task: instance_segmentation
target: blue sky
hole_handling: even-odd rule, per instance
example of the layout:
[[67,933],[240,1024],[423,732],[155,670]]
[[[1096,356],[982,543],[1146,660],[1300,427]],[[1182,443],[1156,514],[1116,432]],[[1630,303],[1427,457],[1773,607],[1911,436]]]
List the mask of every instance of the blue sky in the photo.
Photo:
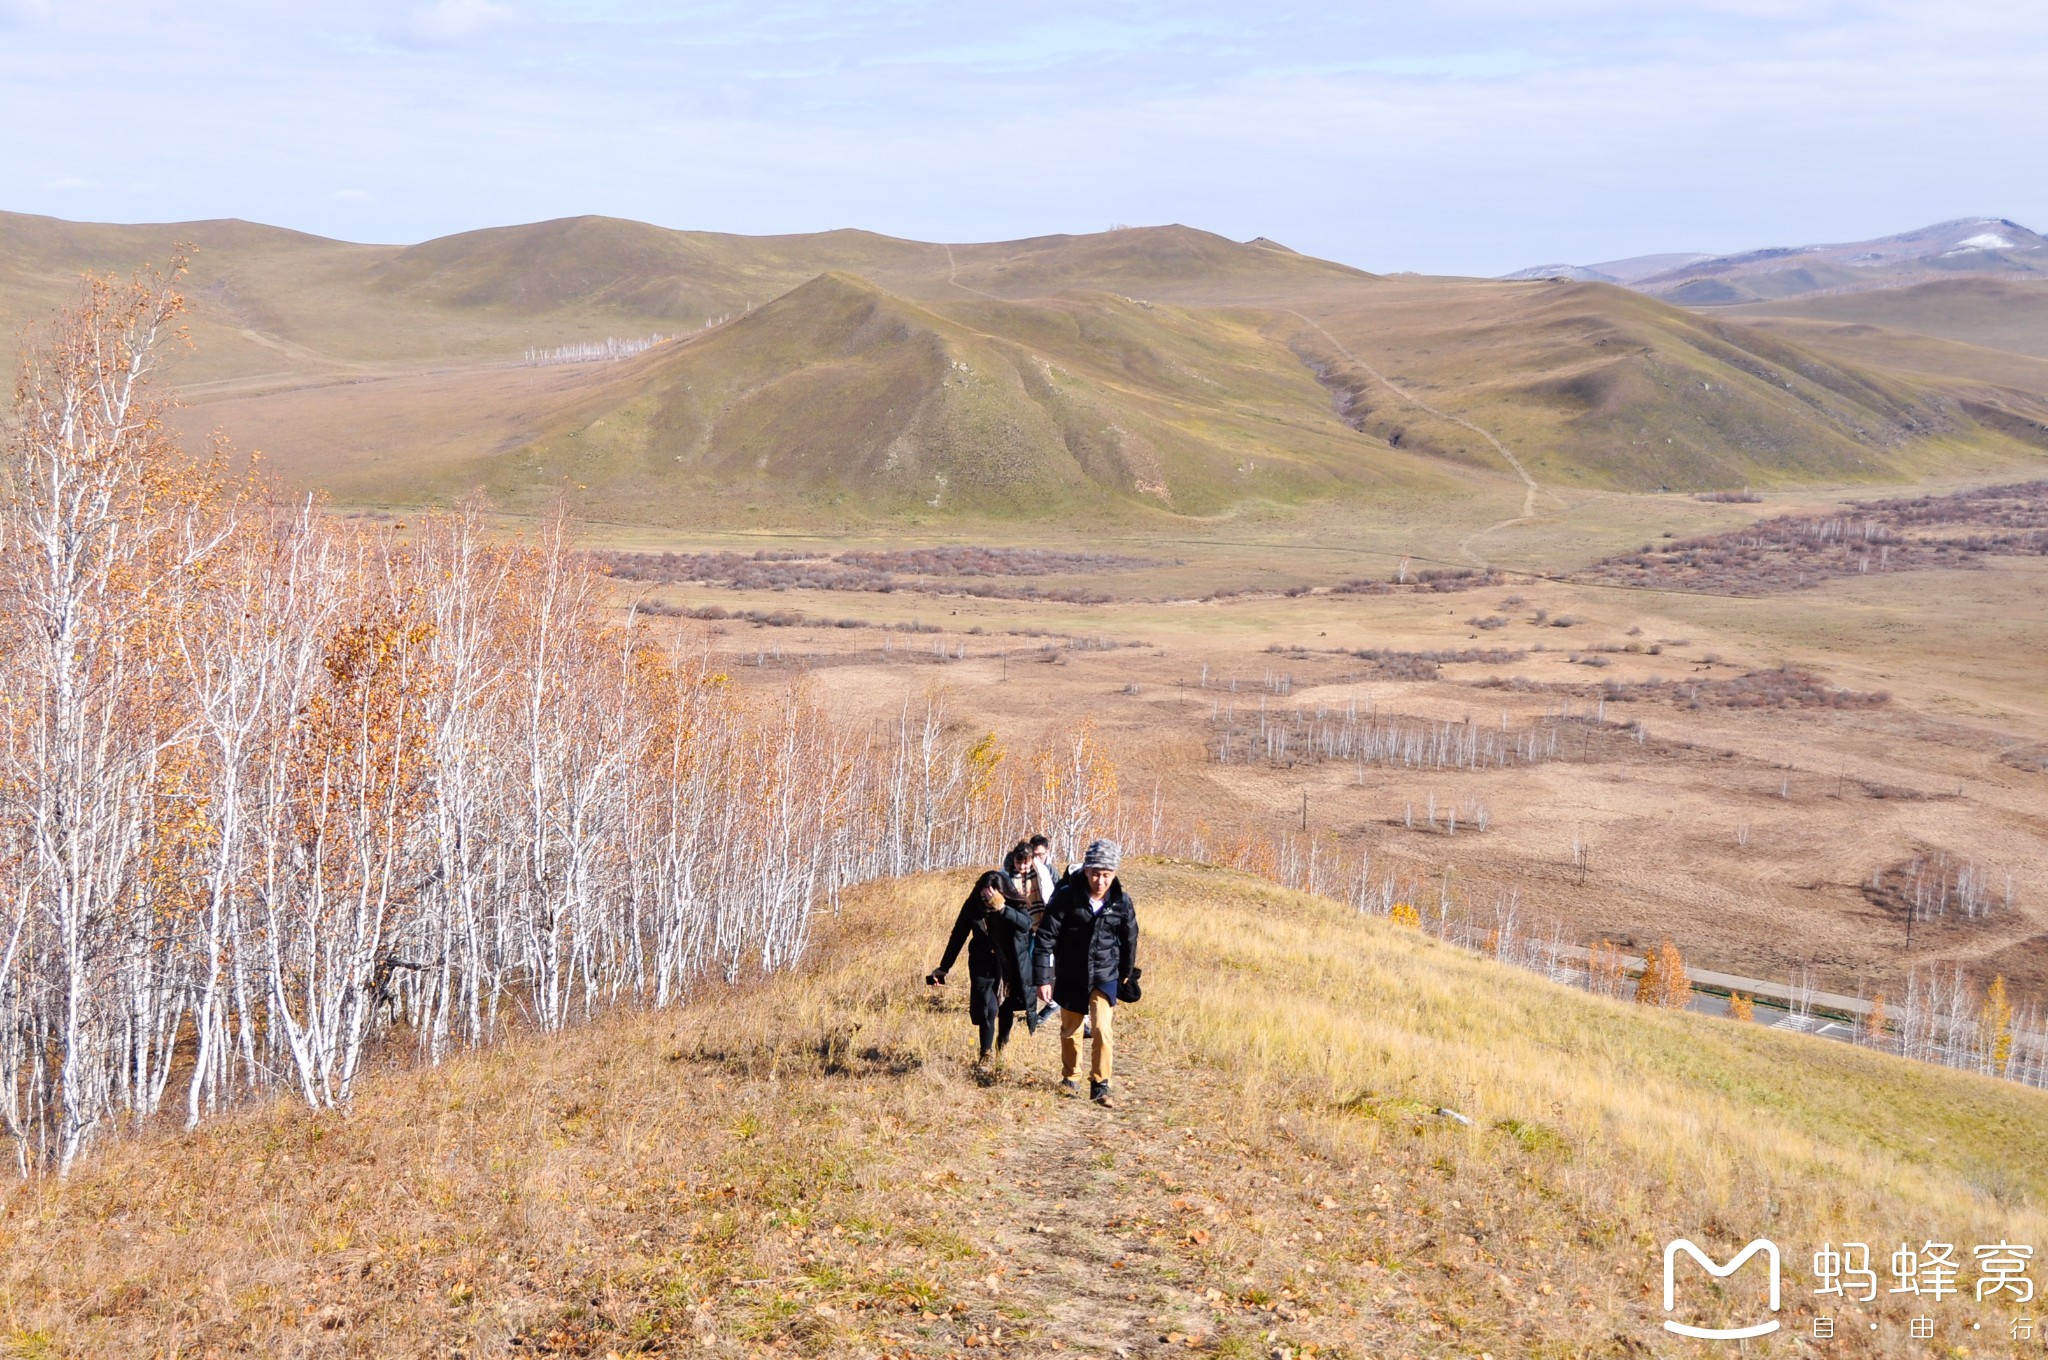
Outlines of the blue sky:
[[1856,238],[1982,213],[2048,229],[2048,6],[1963,0],[1876,3],[1445,0],[1430,4],[1158,3],[643,3],[638,0],[0,0],[0,208],[111,222],[238,216],[355,240],[408,241],[483,226],[590,212],[749,234],[851,227],[957,242],[1178,220],[1242,239],[1258,235],[1371,269],[1493,274],[1529,264]]

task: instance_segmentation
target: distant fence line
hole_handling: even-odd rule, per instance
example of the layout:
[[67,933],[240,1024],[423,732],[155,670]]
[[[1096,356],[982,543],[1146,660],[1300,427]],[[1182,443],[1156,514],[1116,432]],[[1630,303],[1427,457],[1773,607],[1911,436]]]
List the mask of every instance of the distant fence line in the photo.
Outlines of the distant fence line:
[[[544,366],[608,361],[633,357],[657,347],[681,339],[679,334],[657,333],[637,338],[606,337],[603,341],[586,341],[550,347],[530,346],[524,351],[522,361],[527,366]],[[699,333],[721,326],[740,313],[727,313],[706,319],[697,329]]]
[[[1288,766],[1336,761],[1354,762],[1362,779],[1367,767],[1477,770],[1545,763],[1580,754],[1560,738],[1567,728],[1581,732],[1626,733],[1641,743],[1646,736],[1640,724],[1609,724],[1603,698],[1574,713],[1568,701],[1559,701],[1538,723],[1514,728],[1504,712],[1499,727],[1470,720],[1431,720],[1364,709],[1354,699],[1337,708],[1273,707],[1261,695],[1255,708],[1240,709],[1235,699],[1212,699],[1213,759],[1223,764],[1257,761]],[[1287,693],[1269,680],[1268,689]]]
[[632,357],[678,338],[672,335],[657,333],[636,339],[619,339],[611,336],[601,341],[580,342],[548,348],[530,347],[524,352],[523,361],[528,367],[608,361]]

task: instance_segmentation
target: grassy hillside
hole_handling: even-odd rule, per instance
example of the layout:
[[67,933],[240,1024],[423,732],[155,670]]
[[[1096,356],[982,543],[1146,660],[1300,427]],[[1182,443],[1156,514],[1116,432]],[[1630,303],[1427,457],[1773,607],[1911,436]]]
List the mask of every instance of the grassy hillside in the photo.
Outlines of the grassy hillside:
[[1744,324],[1847,364],[1903,376],[1918,375],[1946,394],[1984,392],[2009,410],[2033,410],[2048,392],[2048,360],[2012,349],[1990,347],[1867,323],[1759,315],[1748,318]]
[[204,381],[283,371],[293,375],[331,370],[336,366],[325,342],[308,349],[277,314],[294,310],[291,300],[323,294],[321,279],[380,248],[349,245],[283,229],[233,220],[127,226],[75,223],[24,214],[0,213],[0,354],[12,370],[19,335],[74,298],[81,273],[128,273],[145,266],[164,268],[180,245],[192,247],[194,266],[187,290],[192,306],[188,319],[194,346],[172,365],[180,381]]
[[818,276],[727,324],[628,362],[516,373],[496,367],[241,396],[200,405],[197,417],[242,428],[293,473],[353,501],[408,504],[484,484],[507,506],[529,506],[568,482],[592,518],[650,524],[847,525],[911,513],[924,521],[1197,519],[1472,494],[1514,475],[1473,424],[1498,435],[1545,485],[1639,490],[1906,478],[1968,446],[1991,458],[2024,456],[2026,422],[2048,415],[2048,401],[1968,385],[1970,401],[2020,411],[2019,438],[1932,383],[1844,363],[1776,335],[1693,315],[1615,287],[1388,281],[1254,306],[1185,306],[1095,290],[1013,301],[960,292],[917,299],[838,271]]
[[1922,334],[1976,346],[2048,359],[2048,282],[2017,282],[1991,278],[1959,278],[1901,288],[1755,304],[1727,310],[1728,314],[1749,317],[1776,317],[1866,325]]
[[[1720,1255],[1763,1233],[1785,1250],[1787,1331],[1808,1331],[1811,1252],[1822,1240],[2040,1242],[2048,1180],[2048,1112],[2039,1093],[1797,1036],[1586,997],[1330,904],[1201,867],[1146,862],[1125,875],[1140,904],[1147,997],[1119,1011],[1119,1108],[1107,1112],[1051,1094],[1055,1043],[1020,1036],[998,1078],[974,1080],[962,998],[922,988],[962,885],[956,874],[855,893],[800,973],[704,995],[682,1012],[636,1015],[373,1081],[349,1116],[257,1109],[189,1134],[145,1132],[66,1182],[13,1187],[1,1203],[0,1323],[22,1353],[409,1354],[752,1354],[768,1343],[816,1354],[1200,1350],[1220,1354],[1585,1356],[1689,1353],[1660,1332],[1660,1246],[1682,1232]],[[1840,1356],[1922,1354],[1904,1335],[1909,1313],[1935,1313],[1946,1345],[1971,1345],[1970,1322],[2004,1315],[1956,1298],[1930,1308],[1880,1293],[1877,1304],[1837,1306]],[[1755,1354],[1793,1354],[1789,1336],[1755,1344]]]
[[515,454],[487,457],[450,471],[447,487],[476,477],[509,504],[523,504],[554,470],[588,488],[586,507],[602,519],[646,517],[652,507],[795,521],[817,514],[849,520],[877,512],[951,519],[1107,519],[1119,514],[1209,517],[1323,499],[1450,490],[1452,479],[1422,460],[1359,437],[1338,419],[1326,394],[1286,350],[1241,320],[1094,292],[1023,304],[982,300],[920,306],[850,274],[824,274],[713,334],[617,370],[558,416],[535,421],[536,435]]
[[927,255],[929,247],[853,230],[803,236],[750,238],[711,233],[679,232],[621,219],[586,217],[465,233],[406,248],[370,271],[376,290],[415,303],[533,315],[571,306],[610,308],[622,316],[691,323],[763,303],[824,270],[855,268],[870,271]]
[[[1329,333],[1302,341],[1330,356],[1355,423],[1367,431],[1448,457],[1498,466],[1498,458],[1471,431],[1444,423],[1330,351],[1332,338],[1387,379],[1443,412],[1470,420],[1515,449],[1539,483],[1635,490],[1680,489],[1902,478],[1944,463],[1964,448],[2048,449],[2048,440],[2012,442],[2001,421],[1982,421],[1936,380],[1830,358],[1787,337],[1693,313],[1615,286],[1595,283],[1389,280],[1368,294],[1302,310]],[[2002,392],[1993,399],[2033,420],[2048,412],[2048,388],[2043,393]]]
[[[1610,285],[1378,277],[1262,242],[1240,243],[1179,225],[948,247],[851,231],[750,239],[589,216],[467,233],[410,247],[353,245],[233,221],[116,228],[0,214],[0,321],[18,326],[57,305],[75,272],[163,260],[180,239],[196,245],[189,291],[194,348],[168,370],[190,405],[187,427],[263,449],[289,477],[358,505],[409,505],[484,485],[515,507],[570,487],[586,515],[646,525],[787,528],[884,522],[907,513],[950,523],[993,513],[1037,522],[1087,509],[1089,524],[1260,518],[1320,505],[1333,514],[1380,513],[1402,497],[1463,498],[1479,521],[1531,479],[1550,490],[1677,490],[1889,480],[2032,461],[2047,449],[2048,388],[1964,364],[1909,368],[1686,311]],[[637,360],[526,369],[526,351],[659,334],[681,338]]]
[[[1179,225],[1149,228],[1129,228],[1083,236],[1059,235],[1015,241],[951,247],[947,263],[950,286],[1008,297],[1041,297],[1078,288],[1110,290],[1163,301],[1215,304],[1269,300],[1325,288],[1347,288],[1373,283],[1376,277],[1363,271],[1300,254],[1268,242],[1243,243]],[[885,276],[890,285],[911,289],[919,285],[916,276],[893,274]]]

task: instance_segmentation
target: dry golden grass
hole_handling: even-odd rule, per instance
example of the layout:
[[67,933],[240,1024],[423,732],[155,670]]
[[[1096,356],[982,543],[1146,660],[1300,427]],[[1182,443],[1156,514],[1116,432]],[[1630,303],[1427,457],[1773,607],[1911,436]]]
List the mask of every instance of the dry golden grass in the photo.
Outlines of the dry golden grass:
[[[1118,549],[1181,557],[1181,564],[1083,582],[1124,599],[1097,606],[925,596],[660,587],[656,599],[941,626],[937,640],[966,658],[939,665],[930,636],[819,628],[684,623],[687,646],[708,648],[744,682],[781,684],[800,669],[837,714],[858,726],[940,687],[961,730],[994,731],[1016,752],[1088,714],[1121,763],[1125,791],[1142,802],[1157,785],[1169,815],[1206,822],[1218,853],[1246,834],[1300,833],[1303,796],[1325,855],[1372,853],[1375,872],[1442,886],[1486,922],[1497,894],[1517,893],[1527,927],[1562,926],[1569,942],[1674,940],[1695,966],[1781,982],[1808,966],[1828,990],[1899,997],[1909,967],[1960,962],[1983,984],[2002,972],[2026,999],[2048,999],[2048,831],[2039,820],[2040,773],[2008,757],[2048,743],[2048,694],[2036,680],[2048,657],[2040,610],[2042,562],[2013,560],[1976,572],[1928,572],[1846,580],[1785,596],[1739,599],[1611,590],[1547,581],[1441,596],[1280,596],[1272,587],[1359,574],[1360,557],[1116,541]],[[1607,704],[1610,721],[1644,723],[1644,745],[1611,733],[1557,763],[1484,771],[1359,768],[1349,762],[1216,764],[1212,712],[1229,704],[1255,728],[1258,710],[1370,709],[1437,721],[1530,726],[1566,698],[1583,710],[1603,682],[1726,680],[1785,664],[1813,668],[1832,684],[1893,695],[1887,706],[1859,711],[1693,708],[1653,694]],[[2000,902],[1988,918],[1918,922],[1909,954],[1903,917],[1865,896],[1871,874],[1923,851],[1944,851],[1994,869]],[[1436,681],[1394,680],[1344,649],[1449,650],[1497,647],[1524,654],[1515,662],[1444,664]],[[1493,814],[1486,832],[1449,837],[1404,825],[1404,808],[1481,801]],[[1157,604],[1128,595],[1213,588],[1231,581],[1265,584],[1264,593],[1204,603]],[[1063,650],[1016,628],[1124,641],[1113,651]],[[1576,872],[1573,837],[1590,845],[1590,872]],[[1467,620],[1497,612],[1511,622],[1482,632]],[[1285,674],[1292,692],[1265,694],[1265,677]],[[1575,620],[1569,629],[1536,624],[1538,613]],[[2003,903],[2004,873],[2014,875],[2013,907]],[[1482,688],[1517,678],[1539,689]]]
[[[0,1324],[14,1353],[32,1355],[949,1354],[1196,1348],[1230,1354],[1578,1356],[1682,1353],[1657,1341],[1660,1244],[1681,1231],[1722,1252],[1767,1232],[1786,1249],[1788,1327],[1808,1312],[1806,1259],[1821,1240],[2040,1241],[2048,1125],[2040,1094],[1815,1040],[1587,997],[1323,902],[1202,867],[1150,862],[1129,867],[1145,933],[1146,999],[1119,1014],[1119,1108],[1108,1112],[1053,1096],[1054,1043],[1020,1036],[1001,1078],[978,1084],[960,1003],[920,987],[963,883],[960,874],[878,885],[854,895],[799,973],[706,994],[674,1014],[622,1015],[584,1030],[377,1078],[347,1116],[253,1109],[193,1134],[142,1132],[73,1177],[16,1186],[1,1205]],[[1906,1355],[1904,1307],[1888,1299],[1844,1330],[1841,1355]],[[1981,1315],[1949,1300],[1944,1336]]]

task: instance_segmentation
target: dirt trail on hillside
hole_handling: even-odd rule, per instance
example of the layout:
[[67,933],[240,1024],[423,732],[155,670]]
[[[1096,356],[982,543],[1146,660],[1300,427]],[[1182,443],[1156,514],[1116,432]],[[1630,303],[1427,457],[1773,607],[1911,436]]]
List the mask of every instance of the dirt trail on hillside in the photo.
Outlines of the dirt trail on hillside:
[[1521,514],[1483,527],[1466,536],[1459,544],[1459,553],[1481,567],[1492,565],[1470,549],[1474,542],[1503,528],[1537,518],[1536,500],[1541,488],[1517,456],[1499,439],[1489,431],[1471,421],[1437,408],[1388,378],[1371,364],[1356,355],[1318,322],[1300,312],[1288,309],[1287,313],[1315,330],[1344,358],[1398,397],[1429,415],[1460,427],[1478,436],[1494,449],[1524,484],[1525,492]]
[[[987,1225],[987,1243],[1011,1265],[1010,1301],[1035,1315],[1036,1343],[1082,1354],[1135,1355],[1186,1343],[1165,1340],[1212,1332],[1201,1296],[1168,1278],[1175,1260],[1145,1232],[1148,1211],[1157,1213],[1158,1187],[1140,1183],[1136,1165],[1167,1136],[1140,1065],[1120,1054],[1115,1108],[1103,1109],[1082,1097],[1059,1097],[1050,1117],[1034,1124],[1005,1154],[1007,1188],[991,1205],[1000,1209]],[[1015,1072],[1014,1080],[1043,1080],[1037,1069],[1049,1055],[1056,1074],[1058,1038],[1043,1033],[1022,1050],[1033,1070]]]
[[958,268],[951,245],[943,245],[948,265],[948,283],[964,291],[990,300],[1005,301],[1003,298],[959,281],[957,277]]
[[[902,1358],[986,1348],[991,1355],[1139,1357],[1213,1353],[1224,1343],[1268,1355],[1277,1336],[1289,1356],[1322,1326],[1292,1294],[1252,1300],[1223,1292],[1222,1259],[1208,1257],[1213,1228],[1219,1244],[1233,1215],[1285,1214],[1301,1193],[1261,1161],[1247,1161],[1216,1125],[1229,1114],[1233,1097],[1214,1073],[1174,1064],[1166,1071],[1147,1061],[1141,1037],[1135,1054],[1120,1041],[1112,1108],[1104,1109],[1079,1096],[1048,1095],[1042,1111],[983,1162],[953,1162],[944,1169],[972,1191],[961,1232],[986,1252],[984,1274],[962,1307],[892,1337]],[[1050,1091],[1059,1074],[1056,1025],[1030,1038],[1019,1034],[998,1083]]]

